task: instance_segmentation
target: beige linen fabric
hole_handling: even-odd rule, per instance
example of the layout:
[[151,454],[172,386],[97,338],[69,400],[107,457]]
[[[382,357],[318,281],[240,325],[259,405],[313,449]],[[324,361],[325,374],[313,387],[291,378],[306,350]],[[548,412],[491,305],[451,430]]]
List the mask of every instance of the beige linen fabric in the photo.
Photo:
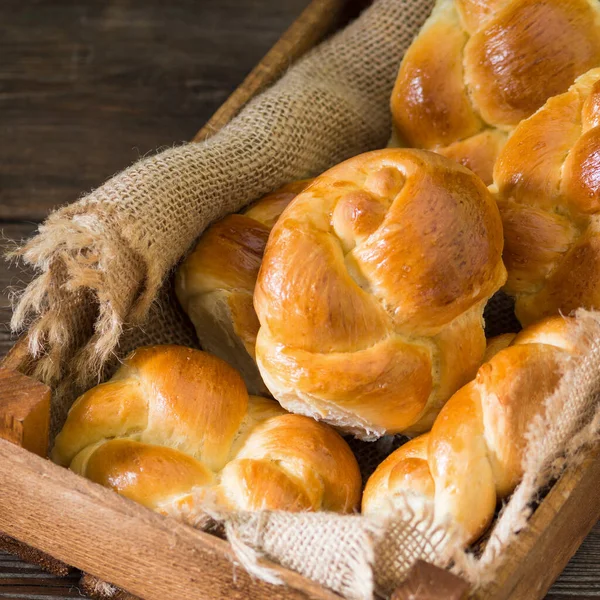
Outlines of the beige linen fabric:
[[[377,0],[357,21],[307,55],[276,84],[254,100],[222,131],[205,142],[176,147],[138,162],[84,198],[53,213],[17,255],[38,273],[16,304],[12,325],[16,331],[28,328],[28,355],[21,368],[53,386],[52,432],[60,429],[75,395],[109,374],[120,358],[136,346],[149,343],[196,344],[190,324],[175,303],[169,279],[174,267],[190,248],[198,235],[212,222],[291,180],[312,176],[353,155],[386,145],[390,129],[388,101],[401,57],[432,8],[433,0]],[[430,507],[409,496],[394,516],[379,522],[357,515],[266,513],[211,514],[212,518],[222,522],[241,563],[253,573],[277,584],[274,574],[259,561],[262,555],[297,571],[349,598],[368,599],[376,592],[387,595],[399,584],[417,558],[452,567],[476,584],[491,580],[509,545],[530,514],[530,501],[565,465],[577,461],[582,447],[597,439],[600,422],[597,399],[600,388],[600,316],[582,311],[575,335],[589,341],[589,353],[565,365],[564,381],[547,403],[547,412],[531,429],[524,480],[504,509],[479,559],[457,549],[452,530],[433,523]],[[500,294],[493,299],[486,312],[489,331],[496,334],[516,327],[510,302]],[[394,441],[383,440],[375,444],[353,443],[364,477],[394,448]],[[206,513],[178,515],[199,526],[206,523]],[[107,598],[114,588],[103,586],[102,593]]]

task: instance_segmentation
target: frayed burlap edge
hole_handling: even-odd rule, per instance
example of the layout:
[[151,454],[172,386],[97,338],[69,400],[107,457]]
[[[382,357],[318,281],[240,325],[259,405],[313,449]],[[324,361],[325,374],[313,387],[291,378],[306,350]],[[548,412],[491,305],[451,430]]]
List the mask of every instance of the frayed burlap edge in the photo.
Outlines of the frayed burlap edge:
[[288,513],[284,512],[228,513],[207,505],[175,515],[194,526],[206,526],[208,517],[221,523],[240,563],[255,576],[275,584],[280,583],[279,578],[259,561],[264,557],[294,570],[351,599],[369,599],[376,593],[387,597],[403,580],[418,559],[446,568],[467,579],[475,590],[492,582],[508,556],[511,544],[517,543],[519,532],[525,528],[541,492],[566,469],[575,467],[584,455],[583,449],[598,441],[600,428],[600,313],[579,310],[569,333],[574,346],[580,349],[579,354],[566,357],[562,365],[563,375],[557,388],[545,401],[543,411],[531,424],[527,434],[527,448],[524,454],[524,475],[522,481],[502,510],[480,555],[461,548],[460,533],[448,522],[436,522],[432,504],[410,494],[395,499],[399,506],[380,520],[360,515],[345,516],[327,513]]
[[[85,386],[101,375],[105,362],[120,353],[119,344],[124,330],[147,323],[148,312],[166,278],[197,237],[211,222],[239,209],[260,196],[289,181],[315,175],[351,156],[383,146],[390,128],[388,101],[400,58],[431,9],[434,0],[378,0],[353,23],[299,61],[274,86],[250,102],[223,130],[204,142],[171,148],[155,156],[144,158],[74,204],[58,210],[39,229],[38,235],[13,254],[38,273],[17,301],[11,325],[14,331],[28,330],[28,352],[36,360],[33,375],[52,386],[67,375]],[[155,342],[175,341],[173,331],[155,336]]]
[[600,440],[600,313],[580,309],[575,313],[576,321],[569,332],[574,346],[581,348],[581,353],[566,358],[563,368],[563,375],[557,389],[546,399],[544,410],[532,423],[527,434],[527,446],[524,456],[524,475],[521,482],[504,507],[495,523],[482,555],[478,558],[467,552],[457,551],[453,557],[455,562],[454,571],[464,576],[475,586],[483,586],[493,581],[495,575],[507,559],[507,549],[517,541],[519,533],[524,529],[534,510],[533,506],[542,490],[568,468],[575,468],[585,455],[582,451]]
[[283,581],[276,572],[264,563],[264,558],[295,571],[352,600],[366,600],[372,598],[374,592],[388,596],[408,573],[416,560],[424,560],[442,567],[448,567],[460,534],[448,522],[438,523],[434,518],[433,504],[415,495],[408,494],[398,499],[393,509],[381,516],[346,515],[324,512],[293,513],[281,511],[241,512],[223,511],[222,507],[207,503],[206,495],[202,493],[202,501],[171,514],[193,526],[204,529],[217,523],[222,525],[238,561],[253,576],[275,585],[282,585]]
[[[172,269],[206,225],[281,184],[316,173],[352,155],[385,144],[389,130],[388,99],[399,59],[433,3],[416,0],[378,0],[356,23],[301,61],[274,87],[251,103],[221,134],[201,145],[185,145],[141,161],[74,205],[57,211],[40,229],[40,234],[17,253],[39,272],[15,308],[14,328],[29,327],[29,353],[36,359],[34,375],[49,384],[61,383],[53,399],[53,428],[59,426],[77,390],[101,377],[102,370],[130,348],[148,341],[191,343],[186,327],[174,310],[159,307],[146,331],[137,329],[156,304],[157,293]],[[380,524],[358,515],[260,513],[252,515],[220,515],[242,563],[261,573],[256,551],[352,598],[368,598],[375,588],[386,593],[399,583],[417,556],[444,566],[452,558],[453,568],[478,586],[492,580],[516,536],[531,514],[530,504],[542,488],[563,469],[578,463],[582,447],[598,439],[600,416],[597,410],[600,364],[598,315],[580,310],[576,336],[588,340],[588,353],[568,365],[559,389],[547,400],[547,414],[535,422],[530,431],[524,478],[501,515],[480,558],[464,552],[453,543],[453,535],[444,529],[441,547],[434,542],[441,535],[423,506]],[[324,532],[320,554],[305,549],[308,524]],[[349,542],[336,547],[332,556],[322,554],[336,538],[337,526]],[[416,546],[402,542],[401,531],[415,532]],[[230,170],[231,165],[244,165],[242,170]],[[275,147],[272,141],[285,139],[285,143]],[[293,534],[298,544],[289,544]],[[302,527],[294,529],[294,518]]]

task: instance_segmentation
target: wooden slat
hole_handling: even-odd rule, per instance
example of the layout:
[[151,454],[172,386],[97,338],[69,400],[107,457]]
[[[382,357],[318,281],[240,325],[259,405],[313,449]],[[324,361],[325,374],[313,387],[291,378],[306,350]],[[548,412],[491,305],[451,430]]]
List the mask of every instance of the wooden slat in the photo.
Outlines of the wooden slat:
[[228,543],[214,536],[197,531],[172,519],[161,516],[71,472],[3,440],[0,441],[0,530],[32,546],[80,569],[94,574],[146,600],[163,600],[167,598],[210,598],[214,600],[256,599],[283,600],[335,600],[339,598],[306,578],[275,565],[269,565],[286,585],[274,586],[253,578],[238,564]]
[[586,458],[579,466],[569,469],[552,488],[530,519],[526,528],[520,532],[517,539],[505,553],[506,561],[492,583],[476,593],[477,600],[531,600],[543,597],[594,525],[600,517],[600,503],[597,496],[600,485],[600,445],[586,451]]
[[45,589],[35,586],[22,586],[12,585],[5,587],[3,584],[0,588],[0,599],[23,600],[70,600],[74,598],[82,599],[82,595],[75,585],[69,585],[62,587],[52,589]]
[[594,593],[598,594],[600,587],[600,523],[598,523],[587,537],[558,579],[553,585],[546,600],[562,600],[584,596]]
[[[31,270],[12,264],[9,269],[7,264],[2,264],[0,259],[0,357],[9,352],[17,340],[16,336],[12,335],[8,324],[12,313],[9,295],[14,290],[22,290],[31,280],[34,274]],[[6,240],[19,242],[30,237],[38,227],[37,223],[26,221],[0,224],[1,237]],[[4,246],[8,249],[8,242],[5,241]]]
[[[4,554],[0,554],[1,557],[11,556],[22,565],[32,563],[44,570],[44,572],[60,576],[67,576],[72,571],[71,567],[47,554],[39,551],[3,534],[0,534],[0,551],[5,552],[10,552],[10,555]],[[21,560],[27,562],[20,562]]]
[[294,18],[308,5],[308,0],[86,0],[80,3],[67,0],[3,0],[0,21],[0,128],[3,137],[0,147],[0,218],[42,220],[52,208],[73,201],[148,152],[190,139],[255,65]]
[[236,115],[247,102],[277,80],[290,65],[319,42],[339,24],[349,3],[347,0],[317,0],[312,2],[250,73],[242,83],[220,107],[196,135],[193,141],[203,141],[216,133]]
[[5,439],[41,456],[46,456],[47,451],[50,414],[50,389],[41,383],[16,371],[0,367],[0,438]]
[[[73,509],[82,526],[80,532],[67,527],[68,541],[61,540],[53,520],[59,516],[49,499],[42,491],[42,475],[56,484],[54,466],[44,463],[51,471],[42,474],[40,463],[31,463],[25,472],[36,480],[26,490],[35,489],[35,499],[39,503],[43,494],[47,506],[39,506],[36,513],[31,500],[26,501],[25,521],[44,524],[37,531],[29,531],[26,523],[16,523],[19,519],[14,505],[10,514],[4,510],[4,494],[0,494],[0,529],[5,529],[4,523],[12,516],[10,531],[23,535],[22,539],[67,559],[84,569],[93,564],[94,572],[118,584],[123,581],[134,593],[143,594],[149,600],[156,597],[188,597],[191,587],[181,588],[178,584],[196,576],[198,565],[202,565],[202,571],[194,589],[213,598],[259,597],[280,598],[336,598],[298,576],[276,567],[291,587],[287,592],[261,583],[254,585],[244,571],[237,567],[238,586],[234,585],[231,550],[224,542],[175,524],[164,525],[167,520],[117,497],[82,480],[80,484],[90,486],[83,491],[75,486],[74,481],[62,481],[55,491],[57,500],[71,492],[77,499],[75,504],[67,504],[67,509]],[[497,582],[497,598],[537,598],[565,562],[596,513],[590,504],[598,474],[593,467],[584,465],[577,478],[573,473],[567,473],[548,497],[533,517],[532,524],[524,533],[525,546],[519,545],[519,557]],[[220,128],[249,97],[275,80],[287,65],[277,61],[269,65],[269,55],[199,134],[200,139]],[[188,566],[187,578],[166,580],[161,574],[155,572],[156,556],[133,557],[138,548],[128,547],[127,540],[138,539],[138,531],[142,533],[142,539],[160,547],[168,539],[169,544],[181,544],[175,551],[170,546],[160,558],[160,564],[169,563],[169,569]],[[22,468],[26,455],[15,456],[0,442],[0,485],[12,482],[11,497],[16,502],[17,492],[24,493],[26,487],[15,488],[16,481],[8,475],[7,467]],[[319,37],[324,31],[318,29],[324,20],[337,18],[328,11],[343,4],[334,0],[315,2],[322,15],[317,21],[307,20],[305,24],[316,29],[303,35]],[[90,534],[96,535],[99,524],[105,525],[108,515],[102,509],[108,510],[113,523],[125,522],[125,530],[111,526],[106,536],[101,536],[104,556],[97,556],[90,541]],[[281,56],[302,53],[313,41],[305,45],[292,37],[281,42]],[[549,570],[547,563],[548,549],[537,551],[544,546],[562,538],[567,541]],[[91,521],[83,511],[84,505],[90,511],[94,506],[99,514]],[[115,539],[126,540],[116,555],[113,551]],[[176,567],[170,563],[195,554],[196,562],[190,558]],[[106,506],[106,493],[121,504]],[[592,472],[594,485],[581,485]],[[528,581],[523,578],[537,568],[536,576]],[[560,527],[553,518],[555,513],[562,518]],[[299,591],[308,584],[314,592]],[[588,508],[578,513],[577,504]],[[124,549],[130,549],[130,555],[122,556]],[[585,486],[587,498],[580,497]],[[574,501],[564,495],[571,491]],[[564,525],[571,519],[569,529]],[[93,556],[85,556],[89,549]]]
[[[598,524],[587,537],[575,555],[559,578],[552,587],[545,600],[584,600],[598,597],[597,593],[600,588],[600,524]],[[42,573],[37,566],[21,561],[16,555],[0,553],[0,572]],[[67,591],[77,582],[79,576],[75,574],[64,580],[64,586]],[[40,581],[32,578],[31,581],[24,579],[24,584],[33,585]],[[23,598],[17,590],[14,598]],[[2,581],[0,581],[0,590],[4,590]],[[80,586],[81,591],[85,591],[85,587]],[[94,579],[89,577],[83,579]]]

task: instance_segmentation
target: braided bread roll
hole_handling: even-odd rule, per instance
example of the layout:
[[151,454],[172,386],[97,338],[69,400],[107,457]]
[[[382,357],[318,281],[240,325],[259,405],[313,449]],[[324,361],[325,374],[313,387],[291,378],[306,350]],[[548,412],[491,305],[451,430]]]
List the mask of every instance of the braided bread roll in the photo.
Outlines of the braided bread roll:
[[498,499],[504,498],[512,492],[522,476],[522,461],[526,443],[525,435],[532,420],[543,408],[544,401],[554,390],[561,376],[561,366],[565,358],[577,352],[568,335],[569,319],[553,317],[523,331],[515,337],[508,335],[494,341],[489,361],[481,366],[475,379],[457,392],[442,409],[430,432],[414,439],[402,446],[382,462],[367,482],[362,501],[362,511],[367,514],[381,513],[392,509],[396,495],[409,491],[433,500],[437,520],[449,515],[461,527],[464,543],[472,543],[482,535],[492,520]]
[[193,505],[193,489],[206,494],[223,507],[245,510],[278,509],[295,511],[306,510],[354,511],[360,498],[361,481],[356,459],[344,440],[332,429],[305,417],[287,414],[274,401],[248,395],[241,376],[224,361],[207,353],[178,346],[153,346],[138,349],[130,355],[110,381],[92,388],[78,399],[70,410],[66,423],[56,439],[52,457],[55,462],[148,507],[161,512]]
[[577,76],[600,64],[600,5],[597,0],[438,0],[430,18],[404,56],[391,98],[393,126],[392,144],[431,149],[460,162],[474,171],[489,185],[492,181],[493,164],[510,131],[523,119],[529,117],[550,97],[565,91]]
[[261,328],[257,337],[256,354],[260,372],[271,393],[286,409],[322,420],[368,441],[389,433],[427,430],[444,402],[476,373],[485,349],[482,312],[487,299],[504,283],[506,275],[502,260],[502,229],[496,204],[481,180],[463,166],[430,152],[401,149],[386,149],[360,155],[336,166],[317,178],[286,210],[271,232],[257,281],[254,302]]
[[194,325],[202,348],[225,360],[241,373],[251,394],[264,394],[269,393],[260,376],[255,361],[255,345],[259,324],[253,306],[253,293],[266,242],[272,227],[286,207],[296,195],[305,189],[311,180],[304,180],[289,184],[265,196],[240,214],[232,214],[208,228],[201,236],[194,250],[183,262],[176,273],[175,286],[177,298]]
[[524,325],[560,311],[567,313],[579,307],[600,308],[600,233],[598,217],[600,213],[600,69],[594,69],[579,78],[567,92],[552,98],[534,115],[520,124],[500,155],[494,172],[495,190],[503,220],[505,239],[505,258],[509,274],[505,290],[516,297],[516,315]]

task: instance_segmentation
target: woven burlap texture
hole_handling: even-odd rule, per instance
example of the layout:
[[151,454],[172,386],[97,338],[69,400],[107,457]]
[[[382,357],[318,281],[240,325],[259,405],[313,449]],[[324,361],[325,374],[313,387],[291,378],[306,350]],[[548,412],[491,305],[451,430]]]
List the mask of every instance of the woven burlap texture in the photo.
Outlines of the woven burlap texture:
[[[29,329],[29,351],[36,359],[34,375],[53,385],[71,369],[69,376],[83,387],[95,379],[109,358],[140,342],[138,325],[144,324],[143,341],[182,341],[172,310],[165,309],[163,320],[147,319],[149,310],[166,278],[200,233],[214,221],[289,181],[314,175],[343,160],[364,151],[385,146],[390,128],[388,101],[399,60],[431,8],[432,2],[419,0],[380,0],[356,22],[304,58],[270,89],[250,103],[227,127],[206,142],[176,147],[138,162],[81,200],[53,213],[40,228],[38,235],[18,252],[24,261],[40,274],[27,288],[15,308],[12,324],[14,330]],[[55,429],[65,417],[66,406],[57,409]],[[129,343],[122,342],[123,331],[134,327]]]
[[[524,478],[501,512],[479,554],[463,549],[459,542],[460,536],[450,523],[436,522],[432,505],[410,495],[396,499],[398,506],[384,518],[376,519],[358,515],[343,516],[324,513],[298,514],[284,512],[240,513],[224,513],[196,504],[194,509],[175,515],[193,525],[203,527],[208,515],[222,524],[241,564],[254,575],[275,584],[280,583],[279,578],[259,560],[266,558],[298,571],[350,599],[372,599],[374,592],[387,598],[404,579],[418,558],[450,569],[469,580],[476,587],[490,584],[509,555],[509,548],[525,525],[542,490],[568,466],[573,467],[582,457],[582,449],[597,441],[600,431],[600,313],[579,310],[569,332],[573,345],[581,349],[579,354],[565,359],[561,367],[564,373],[557,388],[545,401],[544,409],[532,424],[527,435],[527,447],[524,453]],[[359,461],[364,479],[396,446],[396,442],[387,437],[375,443],[353,442],[352,447]],[[503,306],[489,317],[496,318],[496,327],[506,321],[506,310]]]
[[[431,9],[432,0],[377,0],[360,18],[298,63],[274,86],[251,102],[227,127],[206,142],[173,148],[138,162],[83,199],[52,214],[33,239],[16,253],[38,273],[17,302],[12,325],[17,330],[28,327],[29,356],[24,363],[35,376],[53,385],[52,430],[60,428],[75,394],[104,376],[127,351],[144,343],[195,343],[191,327],[174,302],[169,279],[175,265],[191,247],[196,237],[212,222],[289,181],[317,174],[345,158],[387,144],[390,128],[388,101],[401,56]],[[397,513],[379,522],[357,515],[267,513],[212,515],[222,522],[241,563],[254,574],[277,583],[277,578],[260,561],[262,555],[296,570],[349,598],[371,598],[375,590],[386,595],[401,581],[417,557],[445,566],[450,562],[474,583],[490,581],[504,557],[506,548],[529,515],[530,504],[540,489],[568,462],[576,462],[579,449],[597,436],[599,419],[594,410],[599,385],[600,351],[595,338],[599,328],[597,316],[583,312],[575,335],[588,339],[590,351],[579,363],[566,365],[567,374],[556,394],[548,400],[548,416],[540,419],[532,430],[524,480],[502,514],[479,560],[455,547],[453,531],[433,522],[431,507],[408,496]],[[491,330],[497,333],[514,327],[514,315],[506,301],[499,296],[485,313]],[[377,446],[354,446],[365,476],[394,445],[384,442]],[[180,515],[192,522],[204,522],[202,515]]]

